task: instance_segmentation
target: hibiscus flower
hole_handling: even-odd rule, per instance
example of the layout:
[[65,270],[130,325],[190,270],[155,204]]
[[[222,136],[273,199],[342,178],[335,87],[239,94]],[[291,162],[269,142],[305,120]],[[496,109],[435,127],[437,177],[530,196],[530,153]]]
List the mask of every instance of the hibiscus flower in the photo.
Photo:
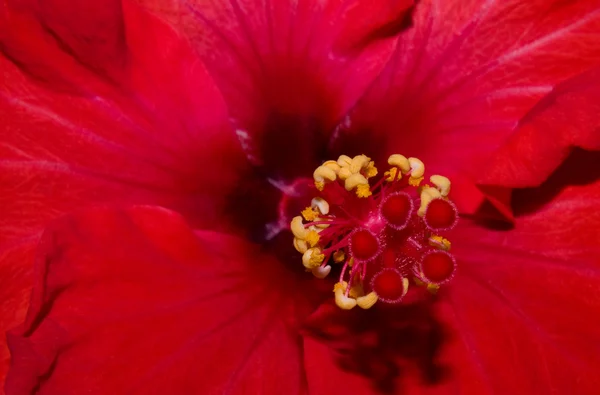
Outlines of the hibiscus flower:
[[[421,1],[413,11],[410,2],[391,1],[375,7],[365,1],[230,1],[196,2],[142,1],[160,20],[131,2],[109,1],[94,6],[56,1],[3,4],[0,17],[2,140],[0,155],[2,166],[2,330],[23,320],[32,276],[33,290],[25,323],[8,334],[13,363],[6,382],[6,393],[236,393],[265,394],[410,392],[415,393],[594,393],[599,383],[593,367],[599,364],[598,333],[588,319],[598,312],[599,218],[596,209],[600,185],[598,114],[600,5],[597,1],[493,1]],[[324,160],[365,153],[382,169],[392,153],[419,158],[428,174],[442,174],[452,181],[450,196],[463,217],[450,235],[457,273],[434,294],[397,304],[376,303],[369,309],[340,310],[333,302],[333,280],[306,273],[287,226],[310,203],[313,172]],[[48,221],[74,210],[46,228]]]

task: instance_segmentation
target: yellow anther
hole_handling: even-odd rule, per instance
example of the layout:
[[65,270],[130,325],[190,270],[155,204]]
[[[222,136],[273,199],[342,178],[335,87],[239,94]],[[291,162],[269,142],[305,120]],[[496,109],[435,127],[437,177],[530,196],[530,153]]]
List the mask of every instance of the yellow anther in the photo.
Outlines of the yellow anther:
[[438,249],[447,251],[451,249],[451,245],[450,241],[440,236],[436,235],[433,235],[429,237],[428,241],[430,246],[438,248]]
[[293,241],[293,244],[296,250],[301,253],[303,254],[308,250],[308,246],[307,242],[296,237],[295,237]]
[[357,197],[362,198],[366,198],[372,195],[372,193],[368,184],[359,184],[356,189],[356,193]]
[[351,163],[350,166],[350,171],[353,173],[357,173],[361,171],[362,169],[367,167],[370,161],[370,158],[365,155],[358,155],[353,158]]
[[290,228],[295,237],[296,237],[303,240],[305,239],[308,232],[304,227],[302,218],[301,216],[297,216],[292,219],[292,220],[290,224]]
[[342,167],[349,167],[352,162],[352,158],[346,155],[342,155],[338,157],[337,164]]
[[317,189],[322,190],[326,181],[335,181],[337,177],[335,171],[330,168],[324,166],[320,166],[314,171],[313,176]]
[[328,168],[329,168],[335,172],[337,173],[341,168],[341,167],[336,161],[332,160],[328,160],[321,165]]
[[357,305],[362,308],[364,309],[368,309],[370,308],[377,302],[378,298],[377,294],[374,292],[370,292],[369,294],[357,298]]
[[421,202],[420,203],[420,207],[417,213],[420,217],[424,216],[428,205],[433,199],[441,197],[441,193],[436,189],[431,187],[425,187],[421,192],[420,198]]
[[[388,164],[395,167],[400,168],[401,172],[405,174],[411,169],[411,167],[408,159],[402,155],[398,154],[392,154],[388,159]],[[398,177],[399,180],[402,177]]]
[[345,190],[350,191],[360,185],[368,185],[368,181],[367,180],[363,175],[359,173],[355,173],[345,180]]
[[355,299],[345,296],[345,291],[347,286],[347,282],[343,282],[335,284],[334,288],[335,298],[335,302],[338,307],[344,310],[349,310],[355,307],[357,303]]
[[318,209],[318,212],[323,215],[327,215],[329,213],[330,207],[327,201],[324,199],[320,197],[316,197],[311,200],[311,207],[314,209]]
[[324,181],[326,180],[331,181],[335,181],[336,179],[336,175],[335,171],[330,168],[324,166],[320,166],[314,171],[313,176],[316,182],[317,181]]
[[357,303],[356,300],[345,296],[343,293],[336,292],[335,297],[335,302],[338,307],[344,310],[350,310],[355,307]]
[[309,248],[303,255],[302,260],[303,264],[307,269],[311,270],[321,265],[325,257],[321,252],[320,248]]
[[[316,233],[320,233],[325,229],[317,225],[311,225],[309,228],[309,230],[312,230],[318,232]],[[319,220],[319,219],[320,218],[316,219]],[[329,226],[328,224],[327,226]]]
[[354,283],[356,284],[353,284],[349,292],[349,295],[350,297],[355,299],[359,297],[364,296],[364,290],[362,286],[363,285],[358,284]]
[[432,198],[439,198],[442,196],[441,195],[440,191],[435,188],[427,186],[423,188],[421,192],[421,196],[424,194],[430,195]]
[[424,177],[415,178],[411,177],[410,177],[408,182],[411,186],[418,187],[422,181],[423,181]]
[[352,267],[354,263],[354,259],[355,258],[351,257],[348,262],[348,266],[351,267]]
[[305,239],[308,244],[312,247],[316,246],[318,243],[320,238],[318,232],[315,230],[311,230],[307,232]]
[[364,171],[365,175],[367,178],[371,178],[377,175],[378,173],[378,171],[373,161],[371,161],[367,166]]
[[388,182],[392,182],[395,180],[400,180],[402,177],[401,172],[398,171],[398,168],[394,167],[384,173],[385,177],[386,175],[386,181]]
[[[437,293],[439,289],[439,285],[433,284],[431,283],[427,283],[423,281],[417,277],[414,277],[413,279],[416,285],[421,286],[426,286],[427,291],[428,291],[433,294]],[[424,276],[421,272],[419,276]]]
[[311,270],[312,273],[316,278],[323,279],[329,274],[331,270],[331,266],[329,265],[325,265],[327,266],[319,266]]
[[[319,223],[321,224],[314,225],[314,229],[320,232],[331,225],[324,223]],[[328,219],[318,217],[315,221],[328,221]]]
[[333,253],[333,259],[335,263],[340,263],[344,261],[346,257],[345,254],[346,253],[342,250],[338,250]]
[[318,218],[318,214],[313,208],[309,207],[306,207],[301,213],[302,217],[307,221],[311,222]]
[[407,294],[409,286],[409,282],[408,278],[404,277],[402,280],[403,286],[403,292],[402,297],[403,297]]
[[345,180],[350,177],[353,173],[350,171],[349,167],[342,167],[338,173],[338,175],[339,179],[344,181]]
[[411,178],[417,179],[423,177],[425,170],[424,164],[422,161],[417,158],[412,157],[408,159],[411,171],[411,175],[410,173]]
[[436,187],[440,192],[443,197],[444,197],[448,196],[449,192],[450,192],[451,184],[450,180],[446,177],[439,175],[432,175],[430,178],[430,182],[436,186]]
[[427,285],[427,289],[430,293],[435,294],[437,293],[440,287],[438,286],[440,285],[432,284],[431,283]]
[[342,281],[335,284],[334,283],[334,287],[333,292],[338,292],[336,291],[340,290],[344,293],[347,287],[347,283],[346,281]]

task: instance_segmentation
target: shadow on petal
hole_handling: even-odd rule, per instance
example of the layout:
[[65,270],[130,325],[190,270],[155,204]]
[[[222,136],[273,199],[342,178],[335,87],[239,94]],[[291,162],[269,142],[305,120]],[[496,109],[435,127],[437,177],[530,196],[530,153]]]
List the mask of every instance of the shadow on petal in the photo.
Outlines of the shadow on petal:
[[522,215],[534,212],[550,202],[566,188],[570,186],[583,186],[592,184],[600,178],[600,152],[592,152],[579,149],[575,149],[558,169],[539,187],[516,190],[513,194],[513,206],[516,213]]
[[[344,311],[331,304],[324,305],[311,316],[305,328],[305,335],[328,347],[335,364],[341,371],[367,379],[372,389],[382,393],[395,393],[405,377],[418,371],[421,381],[427,385],[433,385],[443,382],[448,370],[437,358],[446,339],[446,331],[441,322],[434,317],[434,304],[430,301],[423,300],[410,304],[395,306],[379,304],[374,309]],[[314,362],[309,356],[306,361]]]

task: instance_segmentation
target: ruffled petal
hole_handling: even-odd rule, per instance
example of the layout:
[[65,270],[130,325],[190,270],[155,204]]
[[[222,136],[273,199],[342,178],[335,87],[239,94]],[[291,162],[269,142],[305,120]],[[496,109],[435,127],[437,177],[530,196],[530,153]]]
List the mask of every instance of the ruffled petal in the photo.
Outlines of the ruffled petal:
[[[495,154],[478,181],[483,184],[497,184],[519,188],[536,186],[541,184],[563,161],[575,146],[590,150],[600,150],[600,90],[600,68],[597,68],[559,84],[532,109],[521,121],[515,133]],[[575,171],[580,172],[587,172],[586,167]]]
[[[33,249],[46,222],[67,211],[99,202],[159,204],[182,212],[196,225],[217,228],[225,221],[218,212],[224,205],[222,197],[234,187],[241,153],[238,143],[229,127],[224,102],[204,68],[185,40],[155,18],[127,2],[117,7],[110,1],[98,10],[83,7],[84,2],[39,2],[39,6],[16,2],[27,7],[0,6],[0,169],[0,333],[24,319]],[[4,343],[0,348],[0,377],[4,376],[8,361],[8,353]]]
[[[596,153],[573,159],[540,188],[516,192],[513,197],[516,217],[515,228],[507,231],[486,229],[468,222],[452,237],[454,253],[459,261],[457,275],[447,293],[440,294],[442,298],[447,298],[446,315],[455,330],[457,342],[453,353],[446,356],[450,362],[460,353],[468,355],[472,365],[478,372],[474,379],[486,384],[494,393],[563,393],[594,394],[600,383],[595,367],[600,363],[600,334],[589,320],[600,313],[600,249],[597,236],[600,231],[600,216],[597,208],[600,203],[600,156]],[[581,169],[593,163],[597,164],[587,182],[571,179],[572,169]],[[457,371],[465,367],[452,364]]]
[[222,90],[237,128],[237,132],[251,162],[262,167],[274,179],[290,179],[310,173],[325,155],[324,148],[336,123],[364,92],[385,65],[393,49],[397,33],[409,26],[413,0],[388,0],[376,2],[361,0],[344,1],[338,0],[315,1],[266,0],[262,1],[238,0],[189,1],[142,0],[142,2],[190,36]]
[[[600,3],[595,0],[568,2],[557,0],[548,1],[492,0],[447,1],[430,0],[421,2],[414,16],[415,27],[402,35],[392,60],[368,94],[340,128],[339,138],[332,145],[335,151],[348,154],[378,152],[381,159],[392,153],[399,152],[422,159],[433,173],[441,173],[473,186],[482,178],[483,166],[511,135],[517,133],[517,125],[539,101],[555,89],[555,94],[567,88],[559,83],[600,65],[600,47],[594,44],[600,39]],[[540,145],[549,144],[556,134],[539,132],[538,137],[543,139]],[[580,116],[580,112],[573,113],[573,107],[563,106],[564,118]],[[597,99],[580,90],[580,101]],[[461,195],[457,200],[466,200],[469,207],[477,206]]]
[[[127,61],[126,30],[121,0],[107,0],[100,3],[91,3],[83,1],[53,0],[8,0],[4,2],[13,10],[29,14],[35,17],[63,49],[69,52],[86,68],[105,75],[114,75]],[[70,76],[59,66],[65,66],[64,57],[57,59],[58,68],[48,67],[48,59],[37,57],[45,52],[40,46],[43,52],[39,54],[23,53],[17,56],[26,56],[28,62],[21,64],[32,73],[55,85],[62,83],[66,85],[73,82],[75,75]],[[5,26],[10,33],[16,26]],[[24,38],[25,34],[19,31],[20,39]]]
[[261,252],[260,247],[234,237],[212,232],[193,232],[179,215],[161,208],[138,206],[125,210],[99,208],[68,216],[56,222],[45,234],[39,248],[31,307],[24,326],[8,335],[13,359],[6,386],[9,394],[30,394],[84,393],[95,394],[124,393],[157,394],[171,393],[298,394],[303,392],[304,378],[300,358],[296,316],[305,297],[298,296],[286,270],[276,259]]

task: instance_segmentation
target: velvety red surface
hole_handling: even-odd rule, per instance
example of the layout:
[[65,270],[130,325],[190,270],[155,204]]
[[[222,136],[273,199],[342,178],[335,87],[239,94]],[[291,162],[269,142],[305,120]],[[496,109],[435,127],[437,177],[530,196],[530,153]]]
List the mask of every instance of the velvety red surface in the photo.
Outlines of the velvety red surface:
[[9,339],[14,351],[14,370],[21,373],[9,377],[7,388],[8,393],[29,393],[38,384],[40,372],[52,371],[51,377],[40,386],[41,393],[225,393],[232,391],[243,393],[301,393],[304,380],[298,346],[301,339],[289,321],[293,312],[307,300],[286,279],[285,269],[275,258],[261,251],[259,246],[238,238],[208,231],[193,232],[179,215],[160,208],[138,206],[127,210],[96,209],[79,216],[64,219],[55,232],[49,229],[41,243],[42,249],[49,248],[55,252],[40,255],[36,278],[45,278],[46,287],[35,287],[26,331],[28,340],[15,335]]
[[[41,11],[39,16],[1,8],[0,103],[1,122],[0,167],[0,257],[0,295],[1,328],[3,332],[23,320],[30,288],[33,249],[44,226],[51,220],[75,208],[106,202],[122,204],[139,203],[157,204],[176,209],[197,225],[214,222],[217,207],[223,203],[211,197],[213,192],[224,193],[234,187],[236,141],[230,132],[225,106],[219,93],[188,45],[171,30],[148,16],[116,4],[114,15],[104,15],[110,8],[100,7],[104,12],[67,17],[73,27],[57,21],[57,25],[66,30],[61,40],[53,38],[37,19],[42,17],[52,27],[55,18]],[[96,56],[101,47],[113,54],[103,65],[88,57]],[[8,359],[6,348],[2,347],[2,372],[6,371]],[[109,45],[115,29],[121,31],[113,46]]]
[[[47,1],[6,1],[0,5],[0,329],[9,330],[24,321],[33,282],[31,305],[24,324],[9,333],[12,362],[6,393],[222,393],[305,394],[397,392],[422,393],[596,393],[600,337],[590,320],[599,309],[600,156],[573,147],[595,150],[600,146],[598,121],[600,8],[599,1],[421,1],[413,11],[410,1],[238,1]],[[284,228],[300,201],[302,181],[320,161],[341,154],[365,153],[380,161],[395,151],[424,160],[428,172],[448,175],[453,181],[452,196],[464,217],[450,237],[458,264],[454,280],[434,297],[408,301],[401,307],[344,312],[331,308],[331,281],[319,281],[306,274]],[[1,376],[5,375],[10,358],[3,346]]]

